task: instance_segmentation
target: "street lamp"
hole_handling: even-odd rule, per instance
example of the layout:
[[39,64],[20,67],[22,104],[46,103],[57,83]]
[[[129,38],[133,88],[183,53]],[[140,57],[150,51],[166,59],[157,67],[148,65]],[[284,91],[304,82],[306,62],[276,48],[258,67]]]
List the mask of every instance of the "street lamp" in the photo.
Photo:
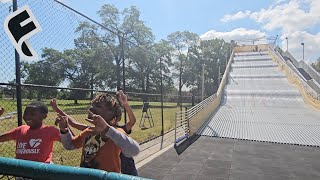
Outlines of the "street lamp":
[[301,44],[303,48],[303,56],[302,60],[304,60],[304,43],[301,43]]
[[204,72],[205,66],[203,63],[202,68],[202,91],[201,96],[203,102],[204,99]]
[[288,37],[286,37],[287,47],[287,53],[288,51]]
[[218,64],[218,88],[220,85],[220,60],[219,58],[217,62]]

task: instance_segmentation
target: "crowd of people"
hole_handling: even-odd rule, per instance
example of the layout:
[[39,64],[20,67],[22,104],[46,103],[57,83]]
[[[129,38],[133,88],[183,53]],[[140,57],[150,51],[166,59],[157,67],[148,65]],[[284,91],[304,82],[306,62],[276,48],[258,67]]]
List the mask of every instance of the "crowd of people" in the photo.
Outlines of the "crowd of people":
[[[118,90],[115,97],[106,93],[97,94],[95,98],[91,101],[91,105],[88,111],[88,116],[86,119],[90,125],[81,123],[58,107],[57,99],[52,99],[50,102],[52,109],[57,113],[56,122],[57,127],[44,125],[44,121],[48,114],[48,108],[43,102],[33,102],[27,105],[23,114],[23,119],[26,124],[13,129],[0,135],[0,142],[16,140],[16,158],[26,160],[48,163],[52,163],[53,145],[55,141],[60,141],[66,150],[72,150],[82,148],[81,160],[78,166],[83,167],[104,170],[108,172],[114,172],[138,176],[133,157],[139,154],[140,150],[138,142],[128,136],[131,132],[136,120],[134,113],[129,105],[127,96],[122,90]],[[124,108],[128,116],[127,124],[122,125],[118,125],[122,115],[121,105]],[[71,129],[74,128],[80,130],[80,134],[75,134]],[[5,109],[0,107],[0,116],[4,113]]]

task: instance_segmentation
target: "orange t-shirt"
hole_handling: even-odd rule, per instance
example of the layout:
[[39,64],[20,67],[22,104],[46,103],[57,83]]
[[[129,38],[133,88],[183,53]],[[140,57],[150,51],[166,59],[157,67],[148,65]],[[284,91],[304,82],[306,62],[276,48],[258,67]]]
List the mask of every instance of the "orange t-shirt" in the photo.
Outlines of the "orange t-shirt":
[[61,141],[60,133],[58,129],[52,126],[48,126],[44,125],[37,129],[30,129],[30,126],[24,125],[16,128],[6,133],[10,140],[16,140],[16,158],[19,159],[29,160],[33,161],[49,163],[52,161],[52,154],[54,141]]
[[[108,172],[114,172],[121,173],[121,164],[120,157],[121,149],[109,138],[101,137],[101,134],[93,134],[93,131],[88,128],[83,131],[78,136],[73,139],[73,145],[78,148],[83,147],[80,165],[80,167],[84,167],[104,170]],[[119,132],[126,133],[120,128],[116,128]]]

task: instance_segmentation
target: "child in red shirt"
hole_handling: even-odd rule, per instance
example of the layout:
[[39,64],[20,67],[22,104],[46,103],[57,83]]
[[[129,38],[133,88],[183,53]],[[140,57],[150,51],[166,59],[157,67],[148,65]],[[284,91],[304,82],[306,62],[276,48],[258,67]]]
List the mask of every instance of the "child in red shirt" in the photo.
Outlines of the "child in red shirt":
[[1,135],[0,136],[0,142],[3,142],[12,140],[16,140],[16,158],[19,159],[29,160],[33,161],[49,163],[52,161],[52,157],[53,147],[54,141],[60,141],[66,149],[71,149],[71,141],[72,137],[67,127],[67,122],[62,118],[57,118],[57,122],[59,125],[59,129],[52,126],[47,126],[43,124],[43,120],[47,117],[48,111],[47,106],[40,102],[34,102],[26,106],[23,116],[23,118],[27,125],[23,125]]

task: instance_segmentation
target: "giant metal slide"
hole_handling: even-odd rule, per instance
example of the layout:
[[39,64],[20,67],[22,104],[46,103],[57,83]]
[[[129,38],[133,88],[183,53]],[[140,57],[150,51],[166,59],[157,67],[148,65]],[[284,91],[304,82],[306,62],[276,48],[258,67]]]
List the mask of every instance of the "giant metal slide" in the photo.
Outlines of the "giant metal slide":
[[209,119],[198,132],[199,135],[240,139],[269,142],[304,145],[320,146],[320,111],[313,108],[304,102],[302,96],[297,88],[289,83],[286,76],[278,67],[277,63],[272,60],[267,51],[263,52],[243,52],[235,53],[231,67],[229,76],[221,100],[220,105]]

